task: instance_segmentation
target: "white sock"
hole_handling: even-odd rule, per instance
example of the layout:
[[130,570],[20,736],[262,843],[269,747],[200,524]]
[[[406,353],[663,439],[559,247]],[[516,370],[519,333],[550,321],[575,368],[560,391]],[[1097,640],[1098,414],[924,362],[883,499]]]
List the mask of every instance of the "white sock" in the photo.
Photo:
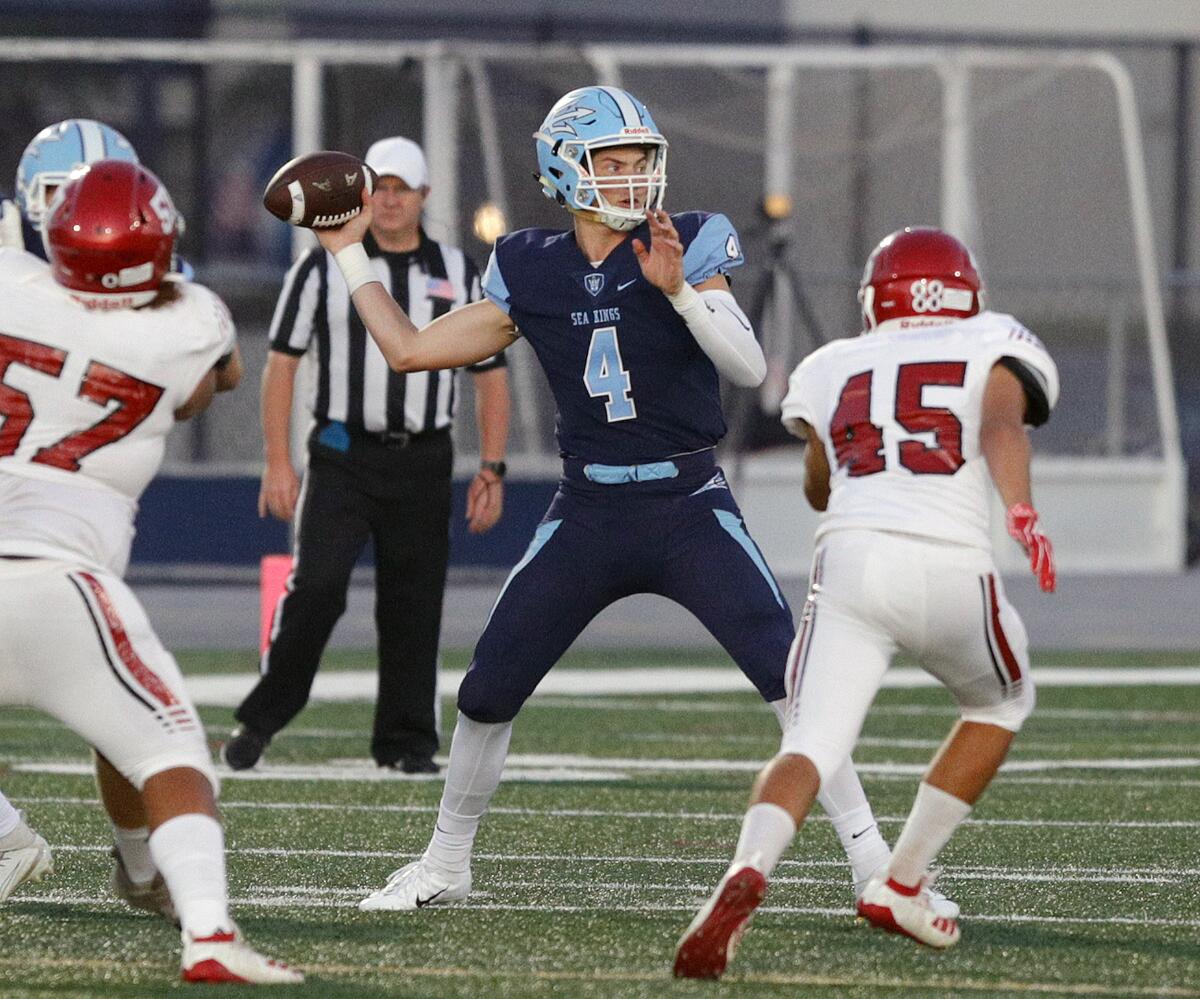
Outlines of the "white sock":
[[932,785],[922,782],[919,786],[913,807],[897,842],[888,871],[889,877],[907,888],[917,885],[955,830],[973,809],[967,803]]
[[149,829],[145,826],[129,829],[114,825],[113,829],[115,844],[127,872],[134,883],[145,884],[152,880],[158,871],[150,854],[149,843]]
[[500,782],[512,732],[512,722],[493,724],[476,722],[459,712],[451,744],[444,787],[434,832],[424,855],[433,865],[448,873],[462,873],[469,870],[473,842],[479,825]]
[[753,866],[769,877],[796,833],[796,824],[792,817],[784,808],[771,803],[761,802],[751,806],[745,814],[733,861],[731,867]]
[[830,819],[850,862],[857,892],[876,870],[888,863],[892,853],[883,838],[850,757],[847,757],[838,770],[822,783],[818,796],[818,801]]
[[21,815],[6,797],[0,792],[0,837],[6,836],[17,828],[21,821]]
[[154,864],[164,877],[183,930],[195,937],[206,937],[220,931],[230,931],[233,925],[228,909],[223,830],[217,819],[199,813],[188,813],[171,818],[155,829],[149,838],[149,848]]
[[[839,769],[821,784],[817,799],[830,820],[843,846],[850,864],[856,892],[860,891],[872,874],[890,860],[891,852],[876,823],[873,813],[851,759],[847,757]],[[786,725],[786,698],[770,702],[782,728]]]

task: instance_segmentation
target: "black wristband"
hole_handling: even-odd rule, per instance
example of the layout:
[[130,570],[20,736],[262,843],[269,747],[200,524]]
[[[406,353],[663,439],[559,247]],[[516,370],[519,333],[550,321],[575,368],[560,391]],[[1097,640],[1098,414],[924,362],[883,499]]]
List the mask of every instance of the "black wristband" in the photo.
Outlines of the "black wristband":
[[501,479],[505,476],[507,469],[506,463],[502,460],[496,461],[482,460],[480,466],[480,471],[490,471]]

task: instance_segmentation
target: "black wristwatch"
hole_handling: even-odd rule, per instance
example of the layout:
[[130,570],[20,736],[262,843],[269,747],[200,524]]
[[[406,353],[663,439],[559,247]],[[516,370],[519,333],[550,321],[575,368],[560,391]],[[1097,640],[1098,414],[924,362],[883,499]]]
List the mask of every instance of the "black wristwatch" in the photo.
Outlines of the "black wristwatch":
[[490,471],[502,480],[506,473],[507,469],[506,463],[502,460],[496,461],[482,460],[480,466],[480,471]]

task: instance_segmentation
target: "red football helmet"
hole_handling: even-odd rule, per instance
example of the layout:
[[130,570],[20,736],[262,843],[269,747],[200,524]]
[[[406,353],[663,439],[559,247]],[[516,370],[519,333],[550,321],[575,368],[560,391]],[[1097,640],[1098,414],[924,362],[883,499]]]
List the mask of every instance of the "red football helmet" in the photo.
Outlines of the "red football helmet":
[[109,159],[76,168],[56,194],[43,226],[43,240],[55,279],[88,307],[110,309],[134,307],[151,302],[171,264],[173,247],[179,226],[179,216],[165,187],[151,171],[137,163]]
[[976,264],[970,250],[956,238],[935,227],[907,227],[890,234],[881,241],[867,260],[858,294],[866,330],[871,330],[884,321],[903,317],[928,316],[965,318],[977,314],[983,307],[983,288]]

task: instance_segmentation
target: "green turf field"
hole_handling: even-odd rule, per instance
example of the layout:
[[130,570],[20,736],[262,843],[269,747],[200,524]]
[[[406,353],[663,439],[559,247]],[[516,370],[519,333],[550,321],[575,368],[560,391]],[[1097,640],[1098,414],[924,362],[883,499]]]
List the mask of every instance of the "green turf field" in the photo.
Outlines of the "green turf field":
[[[855,924],[842,852],[827,822],[811,821],[787,855],[737,959],[722,984],[675,982],[669,975],[675,941],[728,862],[754,770],[776,749],[778,734],[773,716],[750,694],[533,698],[517,723],[510,762],[517,778],[503,784],[478,839],[471,901],[415,914],[363,914],[354,903],[426,845],[441,782],[384,775],[368,766],[369,704],[312,704],[272,746],[264,770],[252,779],[226,777],[223,792],[235,913],[254,944],[306,970],[311,996],[702,996],[731,995],[924,996],[979,995],[1200,996],[1200,686],[1092,688],[1045,688],[1004,773],[943,854],[945,888],[964,909],[962,943],[941,955]],[[120,906],[109,894],[109,836],[79,740],[39,714],[3,708],[0,713],[0,781],[55,849],[57,875],[23,890],[0,911],[0,996],[152,996],[176,987],[178,936],[167,924]],[[954,716],[941,690],[882,691],[856,759],[886,835],[895,839],[921,769]],[[570,666],[717,665],[721,656],[630,652],[573,656]],[[1197,656],[1053,656],[1044,663],[1135,667],[1200,662]],[[179,656],[187,673],[244,669],[252,657],[198,652]],[[214,740],[232,726],[229,708],[202,710]],[[370,668],[369,654],[333,655],[331,668]],[[453,715],[446,701],[445,744]]]

